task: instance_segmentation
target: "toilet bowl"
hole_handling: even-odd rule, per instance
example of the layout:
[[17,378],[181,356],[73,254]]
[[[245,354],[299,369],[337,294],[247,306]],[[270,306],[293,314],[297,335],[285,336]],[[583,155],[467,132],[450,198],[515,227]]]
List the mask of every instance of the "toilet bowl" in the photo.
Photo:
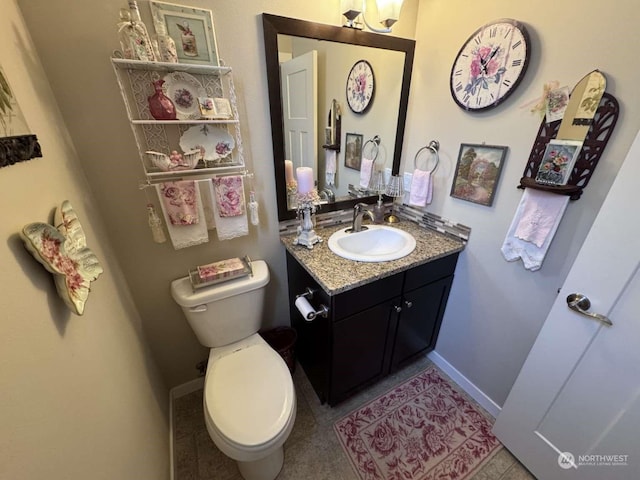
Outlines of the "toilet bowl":
[[210,352],[204,390],[204,412],[206,427],[212,439],[221,451],[238,462],[238,467],[246,480],[273,479],[280,471],[283,461],[283,445],[292,430],[296,413],[296,397],[288,368],[284,360],[256,333],[248,339],[233,344],[234,352],[222,355],[214,348]]
[[194,291],[187,276],[171,283],[172,296],[180,306],[201,343],[210,347],[203,397],[204,417],[208,433],[215,444],[223,453],[236,461],[241,474],[247,480],[273,480],[281,470],[284,458],[283,445],[292,430],[296,414],[296,397],[290,372],[286,363],[278,353],[266,343],[258,333],[264,296],[264,289],[269,279],[268,269],[264,261],[253,261],[253,275]]

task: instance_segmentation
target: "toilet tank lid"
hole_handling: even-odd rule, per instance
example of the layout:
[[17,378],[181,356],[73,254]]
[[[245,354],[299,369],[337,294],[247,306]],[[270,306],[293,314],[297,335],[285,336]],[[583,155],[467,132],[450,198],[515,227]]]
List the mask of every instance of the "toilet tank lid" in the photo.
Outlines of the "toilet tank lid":
[[192,307],[205,304],[236,295],[242,294],[256,289],[263,288],[269,281],[269,272],[267,264],[262,260],[256,260],[251,263],[253,274],[248,276],[216,284],[202,289],[194,290],[188,276],[172,281],[171,286],[171,292],[174,299],[180,306],[187,307]]

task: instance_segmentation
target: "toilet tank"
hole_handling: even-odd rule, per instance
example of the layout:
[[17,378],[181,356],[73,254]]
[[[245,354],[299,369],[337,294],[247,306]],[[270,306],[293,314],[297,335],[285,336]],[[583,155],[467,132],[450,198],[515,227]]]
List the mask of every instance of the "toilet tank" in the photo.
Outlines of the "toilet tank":
[[171,291],[173,299],[181,306],[185,316],[201,344],[210,348],[223,346],[247,338],[260,330],[262,319],[265,287],[269,281],[269,271],[266,263],[262,260],[252,261],[252,275],[194,290],[188,277],[178,279],[171,282]]

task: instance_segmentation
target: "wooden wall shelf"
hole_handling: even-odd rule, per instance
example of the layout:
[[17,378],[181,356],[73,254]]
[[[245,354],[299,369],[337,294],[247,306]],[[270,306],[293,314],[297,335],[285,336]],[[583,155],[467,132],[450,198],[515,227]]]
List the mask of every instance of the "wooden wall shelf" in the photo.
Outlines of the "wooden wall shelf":
[[546,147],[550,140],[555,139],[561,124],[561,120],[549,123],[542,121],[535,141],[518,188],[531,188],[570,196],[571,201],[579,199],[583,190],[587,185],[611,136],[619,115],[619,104],[614,96],[605,92],[602,98],[586,137],[581,150],[570,177],[566,185],[558,186],[543,185],[536,182],[535,177],[541,164]]

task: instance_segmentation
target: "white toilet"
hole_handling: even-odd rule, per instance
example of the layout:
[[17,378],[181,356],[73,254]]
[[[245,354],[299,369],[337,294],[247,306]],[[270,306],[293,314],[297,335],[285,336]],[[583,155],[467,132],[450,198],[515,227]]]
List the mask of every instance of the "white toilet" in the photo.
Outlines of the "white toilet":
[[221,283],[194,291],[188,277],[173,281],[171,285],[172,297],[182,308],[200,343],[210,349],[204,388],[204,413],[207,429],[213,441],[222,452],[237,462],[241,475],[247,480],[273,480],[281,470],[283,463],[283,445],[292,430],[296,414],[296,399],[291,375],[285,362],[280,355],[267,344],[257,332],[261,325],[265,287],[269,281],[269,271],[265,261],[252,261],[253,275]]

